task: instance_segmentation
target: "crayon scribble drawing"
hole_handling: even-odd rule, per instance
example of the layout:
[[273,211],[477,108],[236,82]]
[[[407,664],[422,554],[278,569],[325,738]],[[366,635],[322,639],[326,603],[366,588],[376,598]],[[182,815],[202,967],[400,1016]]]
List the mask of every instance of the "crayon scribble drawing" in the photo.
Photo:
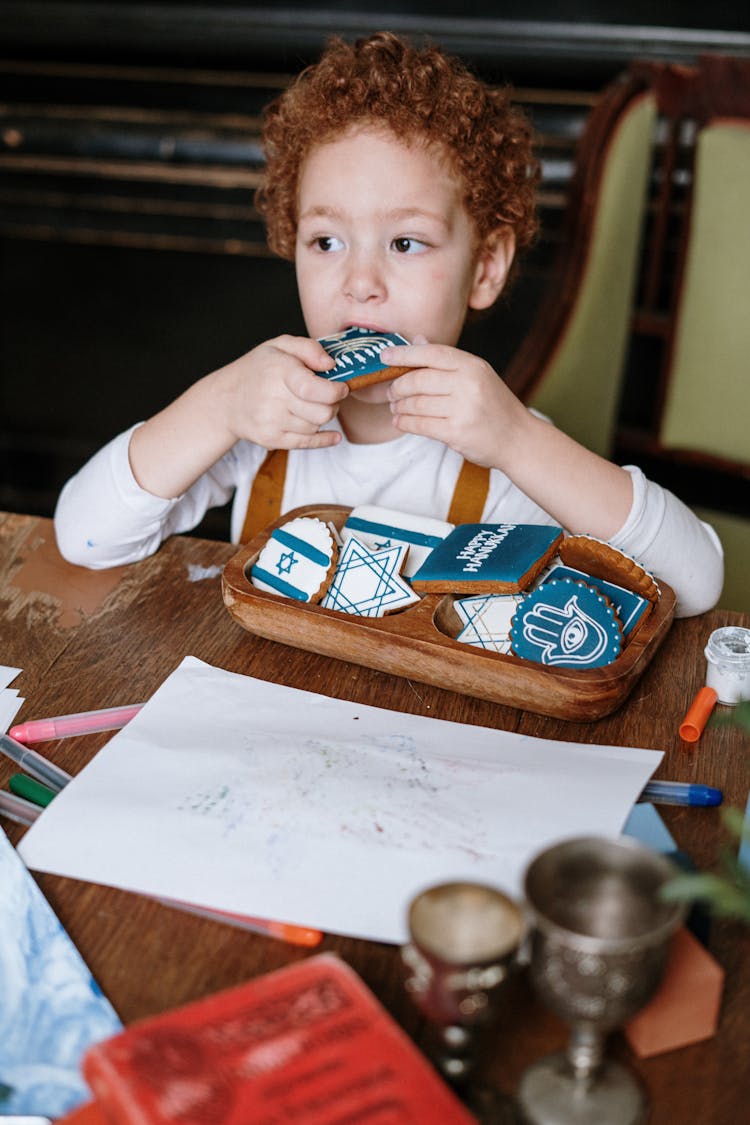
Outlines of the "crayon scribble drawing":
[[86,1048],[121,1030],[121,1022],[108,1002],[103,996],[79,954],[4,833],[0,829],[0,1121],[4,1115],[40,1115],[54,1119],[91,1097],[79,1071],[79,1063]]
[[249,735],[246,740],[247,768],[183,796],[175,807],[184,812],[222,822],[222,836],[252,836],[259,823],[266,824],[265,846],[278,850],[287,847],[286,835],[291,821],[297,833],[308,839],[340,835],[363,845],[431,852],[441,840],[469,857],[479,857],[488,851],[487,831],[476,808],[477,763],[437,757],[428,760],[410,736],[369,734],[354,741],[310,737],[295,745],[287,736],[266,735],[256,743]]

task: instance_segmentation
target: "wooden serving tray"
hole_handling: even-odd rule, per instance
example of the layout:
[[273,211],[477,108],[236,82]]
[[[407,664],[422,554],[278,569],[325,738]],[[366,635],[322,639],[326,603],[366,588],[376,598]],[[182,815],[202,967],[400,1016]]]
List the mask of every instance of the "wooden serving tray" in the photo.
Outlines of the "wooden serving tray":
[[594,669],[553,668],[455,641],[460,626],[452,594],[427,594],[417,604],[397,613],[380,618],[360,617],[282,597],[253,587],[249,578],[252,565],[274,528],[298,516],[314,516],[341,528],[351,509],[340,505],[307,505],[290,512],[246,543],[224,566],[222,581],[223,599],[231,615],[248,631],[268,639],[487,700],[566,720],[592,721],[611,713],[623,702],[647,666],[666,635],[674,616],[675,596],[671,588],[660,583],[661,599],[612,665]]

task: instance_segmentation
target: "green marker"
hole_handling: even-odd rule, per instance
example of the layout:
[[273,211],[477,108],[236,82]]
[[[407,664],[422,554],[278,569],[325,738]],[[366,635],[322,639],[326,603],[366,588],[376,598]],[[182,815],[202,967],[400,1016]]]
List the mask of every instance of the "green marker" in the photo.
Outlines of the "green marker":
[[55,791],[34,779],[20,773],[12,775],[9,784],[11,792],[45,808],[56,795]]

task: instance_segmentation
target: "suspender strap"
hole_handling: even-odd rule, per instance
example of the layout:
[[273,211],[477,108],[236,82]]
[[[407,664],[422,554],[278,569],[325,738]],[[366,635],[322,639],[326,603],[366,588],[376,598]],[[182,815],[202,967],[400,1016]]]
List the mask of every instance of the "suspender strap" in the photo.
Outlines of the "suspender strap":
[[[260,467],[252,485],[240,541],[245,544],[259,531],[280,518],[288,455],[288,450],[278,449],[269,452]],[[480,522],[489,490],[490,469],[464,460],[456,482],[447,520],[455,524]]]
[[458,476],[447,518],[453,524],[477,523],[481,522],[489,490],[490,474],[489,468],[477,465],[464,459]]
[[240,538],[240,543],[246,543],[258,532],[275,521],[280,517],[287,464],[288,451],[284,449],[277,449],[269,452],[259,468],[251,488],[244,522]]

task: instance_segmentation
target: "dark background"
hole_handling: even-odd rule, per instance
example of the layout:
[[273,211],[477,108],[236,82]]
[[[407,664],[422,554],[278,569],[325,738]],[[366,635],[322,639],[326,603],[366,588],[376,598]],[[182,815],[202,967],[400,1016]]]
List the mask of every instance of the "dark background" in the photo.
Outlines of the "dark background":
[[[196,378],[278,332],[302,330],[291,267],[266,256],[249,186],[218,184],[212,172],[255,173],[263,166],[254,125],[263,105],[289,76],[314,59],[332,32],[351,37],[387,27],[419,38],[425,35],[462,56],[489,81],[514,83],[542,135],[545,176],[541,209],[545,232],[506,301],[486,320],[467,332],[466,346],[481,352],[502,371],[530,320],[554,259],[574,143],[594,95],[633,58],[650,57],[689,63],[705,49],[750,55],[750,17],[747,3],[686,3],[679,0],[561,3],[398,2],[259,5],[68,3],[0,3],[0,508],[50,516],[63,481],[102,443],[131,423],[157,410]],[[226,511],[206,518],[201,533],[228,536]],[[194,170],[196,182],[171,182],[173,170]],[[140,175],[122,175],[123,166],[136,162]]]

